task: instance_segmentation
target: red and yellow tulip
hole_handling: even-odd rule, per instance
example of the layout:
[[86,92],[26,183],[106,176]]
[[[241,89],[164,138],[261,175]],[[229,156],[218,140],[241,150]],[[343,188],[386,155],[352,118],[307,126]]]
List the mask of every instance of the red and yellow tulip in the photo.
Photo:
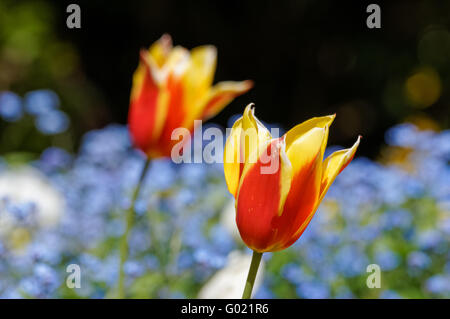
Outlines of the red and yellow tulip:
[[[352,159],[360,142],[360,136],[351,148],[335,152],[323,160],[328,138],[329,128],[336,115],[312,118],[296,126],[279,138],[272,138],[271,134],[254,115],[254,111],[250,104],[245,110],[243,116],[235,122],[226,143],[224,155],[224,172],[229,191],[235,196],[236,220],[241,237],[248,247],[259,253],[282,250],[293,244],[301,235],[311,220],[322,199],[337,176],[348,164]],[[269,172],[269,165],[277,169]]]
[[169,35],[164,35],[147,50],[141,50],[140,55],[140,63],[134,74],[130,102],[129,116],[128,118],[129,128],[134,144],[150,157],[170,156],[173,145],[178,142],[171,139],[172,130],[182,127],[192,131],[194,127],[194,120],[205,120],[215,115],[237,96],[246,92],[252,87],[252,81],[234,82],[222,82],[212,86],[216,63],[216,48],[210,45],[200,46],[189,51],[181,46],[172,47],[172,42]]

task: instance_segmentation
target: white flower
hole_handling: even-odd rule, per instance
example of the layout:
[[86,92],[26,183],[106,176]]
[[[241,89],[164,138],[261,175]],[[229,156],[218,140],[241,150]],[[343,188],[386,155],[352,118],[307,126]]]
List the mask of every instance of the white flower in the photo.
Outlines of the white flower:
[[[198,295],[198,298],[203,299],[237,299],[241,298],[245,285],[252,257],[251,255],[238,251],[232,251],[229,255],[227,265],[212,276],[207,283],[203,286]],[[261,261],[253,289],[253,294],[256,292],[260,285],[263,277],[264,265],[263,259]]]
[[35,215],[33,221],[36,223],[30,226],[34,228],[48,228],[57,225],[61,217],[65,205],[63,197],[50,183],[46,177],[36,169],[27,166],[0,172],[0,235],[7,233],[16,227],[15,217],[6,209],[6,203],[11,203],[19,205],[24,204],[32,204]]

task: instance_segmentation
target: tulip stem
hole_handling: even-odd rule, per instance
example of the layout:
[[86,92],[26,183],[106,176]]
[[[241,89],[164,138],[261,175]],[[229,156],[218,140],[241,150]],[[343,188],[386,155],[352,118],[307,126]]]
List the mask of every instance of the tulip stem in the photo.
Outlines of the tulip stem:
[[247,278],[243,294],[242,299],[251,299],[251,296],[254,284],[258,270],[259,266],[262,256],[263,253],[260,253],[256,251],[253,251],[252,259]]
[[150,162],[150,159],[147,159],[142,170],[138,183],[133,192],[130,205],[126,212],[126,227],[125,231],[122,236],[120,241],[120,245],[119,249],[120,257],[118,284],[118,288],[117,297],[121,299],[125,298],[125,280],[124,265],[128,257],[129,249],[128,244],[128,240],[129,234],[132,228],[134,223],[135,211],[135,204],[139,194],[145,176],[148,170]]

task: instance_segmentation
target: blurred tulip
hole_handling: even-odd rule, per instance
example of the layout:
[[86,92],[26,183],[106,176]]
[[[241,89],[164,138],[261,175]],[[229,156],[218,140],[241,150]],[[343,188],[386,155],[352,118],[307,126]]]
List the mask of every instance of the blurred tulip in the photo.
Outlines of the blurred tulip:
[[197,47],[190,51],[180,46],[172,47],[171,36],[164,35],[148,49],[140,52],[140,63],[134,74],[131,95],[128,121],[133,143],[150,157],[170,156],[173,145],[178,142],[171,139],[172,131],[177,128],[182,127],[192,131],[194,127],[194,120],[205,120],[215,115],[220,111],[237,96],[246,92],[252,87],[252,82],[248,80],[241,82],[222,82],[212,86],[213,78],[216,65],[216,47],[209,45]]
[[[338,174],[345,168],[352,159],[360,142],[360,137],[351,148],[335,152],[323,161],[323,157],[327,142],[329,127],[336,115],[313,118],[296,126],[279,138],[273,138],[269,132],[254,115],[254,111],[249,104],[241,118],[236,121],[225,146],[224,161],[224,171],[229,191],[235,196],[236,214],[236,221],[241,236],[247,246],[259,253],[285,249],[294,243],[301,235],[309,223],[321,201]],[[269,171],[268,167],[276,167],[274,171]]]

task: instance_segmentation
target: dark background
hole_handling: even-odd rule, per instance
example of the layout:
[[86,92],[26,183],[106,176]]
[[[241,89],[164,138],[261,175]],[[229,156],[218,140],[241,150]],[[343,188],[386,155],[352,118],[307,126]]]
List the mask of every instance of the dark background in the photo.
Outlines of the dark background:
[[[419,117],[434,127],[447,128],[450,97],[447,88],[450,74],[448,63],[434,66],[440,76],[442,92],[438,100],[427,108],[417,108],[408,103],[403,94],[403,83],[414,70],[429,63],[418,56],[418,44],[425,29],[435,26],[449,30],[450,1],[376,1],[381,7],[381,29],[367,29],[366,22],[368,1],[211,1],[77,1],[81,8],[81,29],[67,29],[66,24],[66,6],[73,1],[47,1],[54,15],[54,24],[59,38],[72,44],[79,55],[78,69],[89,82],[76,88],[81,95],[83,90],[93,91],[95,98],[83,100],[84,111],[78,114],[78,133],[113,122],[126,123],[132,75],[137,65],[139,49],[150,45],[164,33],[170,33],[175,43],[190,48],[203,44],[214,44],[218,49],[218,61],[215,81],[253,79],[256,85],[250,92],[238,98],[211,121],[225,125],[232,114],[241,113],[247,103],[256,102],[256,115],[263,121],[277,123],[287,129],[313,116],[338,113],[330,134],[330,144],[351,145],[360,133],[364,137],[359,153],[375,158],[383,144],[385,130],[396,123]],[[450,47],[440,47],[438,42],[433,50],[443,50],[450,60]],[[21,86],[18,90],[34,88]]]

